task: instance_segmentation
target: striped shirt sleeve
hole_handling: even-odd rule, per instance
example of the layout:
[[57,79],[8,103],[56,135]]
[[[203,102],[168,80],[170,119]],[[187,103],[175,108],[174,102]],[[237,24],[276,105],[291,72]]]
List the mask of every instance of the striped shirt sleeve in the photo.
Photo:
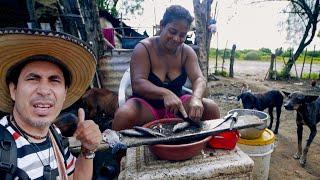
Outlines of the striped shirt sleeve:
[[[76,157],[73,156],[71,152],[70,152],[68,147],[65,147],[63,153],[66,166],[67,175],[69,176],[70,175],[74,172],[75,167]],[[61,131],[57,128],[55,128],[59,135],[61,136]]]
[[71,175],[74,171],[75,167],[76,157],[73,156],[69,150],[68,146],[67,148],[64,149],[64,155],[66,163],[66,170],[68,175]]

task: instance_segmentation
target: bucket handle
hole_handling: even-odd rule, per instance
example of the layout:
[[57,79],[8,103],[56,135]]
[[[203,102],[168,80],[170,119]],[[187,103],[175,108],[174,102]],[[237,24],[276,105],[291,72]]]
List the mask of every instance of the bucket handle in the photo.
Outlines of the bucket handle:
[[259,154],[255,154],[245,153],[248,155],[252,157],[258,157],[265,156],[271,154],[274,150],[274,145],[272,145],[272,148],[268,151],[264,153]]

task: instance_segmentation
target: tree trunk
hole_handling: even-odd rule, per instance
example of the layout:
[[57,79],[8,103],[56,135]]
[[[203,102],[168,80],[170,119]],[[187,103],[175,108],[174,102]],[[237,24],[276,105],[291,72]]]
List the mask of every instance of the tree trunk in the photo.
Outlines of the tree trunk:
[[231,52],[230,61],[229,73],[229,77],[234,77],[234,73],[233,68],[235,56],[236,45],[234,44],[233,44]]
[[303,71],[304,67],[307,54],[307,48],[305,51],[303,63],[300,75],[300,79],[302,79]]
[[63,27],[63,32],[70,34],[81,39],[84,39],[81,37],[79,37],[79,33],[78,28],[76,21],[78,21],[79,20],[81,16],[80,15],[79,9],[73,8],[74,7],[76,2],[75,1],[63,0],[59,0],[59,4],[61,5],[59,9],[60,17]]
[[34,8],[35,2],[34,0],[27,0],[27,7],[29,15],[29,19],[31,24],[31,28],[40,28],[40,26],[37,20],[35,12],[35,6]]
[[87,33],[87,42],[92,45],[92,47],[98,58],[102,56],[103,54],[103,47],[104,45],[103,38],[101,30],[101,26],[99,20],[98,6],[96,4],[96,0],[79,0],[79,2],[81,10],[81,14],[82,14],[85,26],[85,30]]
[[272,54],[271,56],[271,60],[269,68],[269,74],[268,79],[271,80],[274,74],[275,73],[277,73],[273,70],[274,68],[275,56],[276,58],[275,54]]
[[288,62],[285,66],[283,70],[284,74],[283,73],[284,78],[290,78],[290,72],[293,65],[303,51],[305,47],[309,45],[313,39],[315,35],[318,21],[319,11],[320,6],[319,5],[319,0],[316,0],[315,3],[313,12],[309,11],[307,11],[307,12],[310,17],[308,20],[304,34],[296,51],[292,57],[290,58]]
[[[79,0],[79,4],[80,6],[81,12],[85,26],[85,31],[87,34],[87,40],[86,38],[87,43],[91,44],[92,48],[96,55],[98,60],[103,56],[104,52],[104,43],[102,34],[101,30],[101,26],[99,20],[99,13],[98,7],[96,3],[96,0]],[[101,84],[99,76],[97,72],[96,71],[91,87],[93,86],[101,88]],[[99,64],[98,61],[97,64]]]
[[208,53],[210,49],[210,43],[212,35],[212,33],[207,29],[208,22],[211,18],[210,13],[211,15],[211,5],[213,1],[214,0],[203,0],[200,4],[200,0],[193,0],[194,11],[195,17],[196,37],[198,46],[199,46],[199,64],[205,78],[208,79],[208,64],[209,58]]

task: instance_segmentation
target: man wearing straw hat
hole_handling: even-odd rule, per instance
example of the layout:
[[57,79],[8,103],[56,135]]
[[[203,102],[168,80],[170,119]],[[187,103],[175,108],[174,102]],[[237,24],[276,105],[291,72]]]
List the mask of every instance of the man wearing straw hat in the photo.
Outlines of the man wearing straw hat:
[[79,123],[76,131],[74,135],[82,144],[82,152],[77,159],[69,152],[68,147],[60,150],[57,135],[61,136],[56,128],[52,128],[52,124],[62,109],[67,108],[80,98],[92,80],[96,67],[96,60],[90,48],[83,42],[66,34],[33,30],[11,29],[0,29],[0,95],[1,99],[0,104],[0,110],[11,114],[3,117],[0,121],[0,127],[7,129],[6,133],[13,137],[16,147],[16,166],[12,163],[3,162],[4,156],[0,151],[0,176],[3,171],[11,172],[6,174],[5,178],[13,179],[16,176],[28,179],[87,179],[92,179],[94,153],[101,139],[101,134],[97,125],[91,120],[85,120],[83,109],[79,109],[78,114]]

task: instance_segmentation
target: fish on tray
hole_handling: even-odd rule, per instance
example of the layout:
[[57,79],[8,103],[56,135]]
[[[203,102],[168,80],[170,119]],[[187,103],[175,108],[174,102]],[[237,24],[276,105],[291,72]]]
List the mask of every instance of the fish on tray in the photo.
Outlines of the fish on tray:
[[138,131],[150,136],[157,137],[166,137],[166,135],[156,131],[149,128],[142,127],[138,126],[134,126],[133,128]]
[[184,121],[185,122],[178,123],[175,125],[174,126],[172,130],[174,133],[182,131],[188,128],[194,126],[192,127],[199,128],[200,126],[200,122],[196,122],[190,119],[189,117],[185,118],[183,117],[181,113],[177,116],[180,116]]
[[122,142],[121,141],[121,135],[115,131],[114,131],[110,129],[106,129],[102,134],[102,137],[103,141],[107,143],[110,149],[111,147],[112,149],[112,154],[115,154],[121,150],[123,150],[127,149],[127,145]]
[[164,134],[151,129],[138,126],[134,126],[133,128],[135,129],[127,129],[119,131],[119,133],[125,136],[132,137],[166,137],[166,135]]
[[120,130],[119,133],[125,136],[132,137],[141,137],[145,136],[145,134],[141,132],[137,131],[133,129],[123,129],[125,130]]
[[172,130],[174,133],[182,131],[189,127],[191,124],[190,123],[185,121],[185,122],[178,123],[175,125],[174,125]]

